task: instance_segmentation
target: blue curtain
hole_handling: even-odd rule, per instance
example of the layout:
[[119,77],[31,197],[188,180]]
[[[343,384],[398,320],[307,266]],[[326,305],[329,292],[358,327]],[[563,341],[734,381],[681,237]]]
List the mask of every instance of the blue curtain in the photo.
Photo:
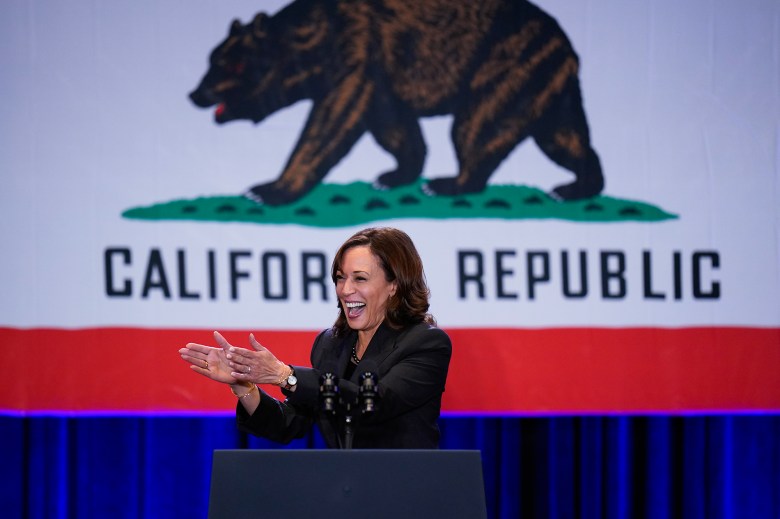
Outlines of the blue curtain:
[[[679,417],[639,416],[519,418],[513,417],[442,417],[443,449],[476,449],[481,450],[489,518],[780,518],[780,415],[736,415]],[[207,512],[212,450],[218,449],[282,447],[238,432],[231,417],[33,417],[1,416],[0,515],[5,518],[204,518]],[[322,439],[314,433],[286,448],[323,448]]]

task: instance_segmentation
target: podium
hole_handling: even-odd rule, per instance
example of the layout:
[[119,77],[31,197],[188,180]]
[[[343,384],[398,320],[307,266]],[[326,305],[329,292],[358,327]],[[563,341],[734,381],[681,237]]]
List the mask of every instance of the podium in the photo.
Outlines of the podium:
[[480,452],[473,450],[214,450],[208,519],[301,518],[318,517],[407,519],[414,518],[487,518]]

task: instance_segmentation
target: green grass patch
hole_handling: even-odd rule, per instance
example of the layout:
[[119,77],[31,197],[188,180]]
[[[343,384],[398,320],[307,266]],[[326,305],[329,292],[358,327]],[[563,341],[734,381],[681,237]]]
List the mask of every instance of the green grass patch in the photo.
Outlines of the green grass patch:
[[360,225],[376,221],[407,218],[430,219],[502,219],[506,220],[553,219],[583,222],[623,222],[627,221],[654,222],[678,218],[677,216],[648,203],[601,196],[579,201],[558,202],[539,189],[515,185],[490,185],[481,193],[454,197],[428,196],[421,191],[422,180],[414,184],[389,190],[376,190],[367,182],[356,182],[348,184],[321,184],[300,200],[284,206],[259,205],[241,196],[214,196],[176,200],[128,209],[121,214],[124,218],[148,220],[181,220],[223,222],[241,222],[261,224],[293,224],[305,226],[330,228]]

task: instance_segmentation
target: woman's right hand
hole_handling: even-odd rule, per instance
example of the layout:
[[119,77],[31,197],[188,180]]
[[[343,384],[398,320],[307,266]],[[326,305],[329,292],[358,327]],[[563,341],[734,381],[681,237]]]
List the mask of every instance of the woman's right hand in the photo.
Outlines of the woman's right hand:
[[[184,361],[190,363],[190,368],[194,371],[213,380],[227,384],[239,384],[241,383],[230,374],[234,370],[230,367],[226,358],[226,353],[224,347],[215,347],[194,343],[188,343],[185,347],[179,350],[179,354]],[[227,343],[218,332],[214,332],[218,344],[221,344],[220,339],[226,344]]]

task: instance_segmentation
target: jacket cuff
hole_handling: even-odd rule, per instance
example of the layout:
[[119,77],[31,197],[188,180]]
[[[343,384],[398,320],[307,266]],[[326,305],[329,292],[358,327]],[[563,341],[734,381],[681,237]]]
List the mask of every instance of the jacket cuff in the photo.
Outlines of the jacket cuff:
[[296,366],[292,366],[297,379],[297,383],[294,391],[282,389],[282,393],[286,396],[290,404],[295,405],[300,405],[317,408],[319,399],[319,372],[311,368]]

